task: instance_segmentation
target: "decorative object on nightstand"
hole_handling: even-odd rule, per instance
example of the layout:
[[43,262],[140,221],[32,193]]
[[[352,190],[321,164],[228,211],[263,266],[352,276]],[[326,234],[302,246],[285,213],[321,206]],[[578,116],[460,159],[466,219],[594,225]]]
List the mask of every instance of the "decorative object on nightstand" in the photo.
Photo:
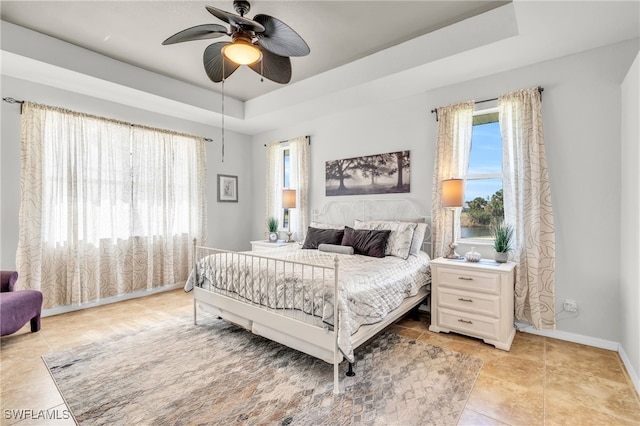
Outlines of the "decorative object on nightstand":
[[290,210],[296,208],[296,190],[292,189],[284,189],[282,196],[282,207],[289,210],[288,214],[287,242],[291,242],[291,214]]
[[508,261],[508,253],[512,248],[512,242],[513,234],[514,230],[512,226],[499,223],[494,229],[494,248],[496,252],[495,257],[495,261],[499,263],[504,263]]
[[431,323],[429,330],[435,332],[454,332],[482,339],[497,348],[508,351],[515,335],[514,318],[514,285],[516,264],[512,262],[498,264],[492,261],[467,262],[438,258],[431,262],[432,277],[431,298]]
[[267,221],[267,227],[269,234],[269,241],[273,243],[275,243],[278,239],[278,219],[274,217],[269,217]]
[[475,250],[475,247],[472,247],[471,250],[464,255],[465,260],[469,262],[479,262],[481,259],[481,254]]
[[441,194],[442,198],[442,207],[451,209],[451,242],[449,245],[449,250],[445,253],[444,257],[448,259],[459,259],[460,257],[455,251],[456,246],[455,241],[455,229],[454,225],[455,221],[455,209],[464,206],[464,179],[453,179],[442,180],[442,190]]

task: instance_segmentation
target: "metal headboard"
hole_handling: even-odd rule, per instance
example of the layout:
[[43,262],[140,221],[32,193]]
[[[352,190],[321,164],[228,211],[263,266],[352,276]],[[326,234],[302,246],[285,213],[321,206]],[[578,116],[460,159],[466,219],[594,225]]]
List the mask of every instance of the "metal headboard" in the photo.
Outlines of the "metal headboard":
[[356,219],[363,221],[378,220],[383,220],[409,222],[426,222],[427,228],[423,244],[423,250],[432,257],[433,247],[431,221],[430,215],[425,215],[425,210],[415,200],[403,198],[404,199],[366,199],[329,201],[319,210],[313,210],[312,217],[313,222],[343,226],[353,226]]

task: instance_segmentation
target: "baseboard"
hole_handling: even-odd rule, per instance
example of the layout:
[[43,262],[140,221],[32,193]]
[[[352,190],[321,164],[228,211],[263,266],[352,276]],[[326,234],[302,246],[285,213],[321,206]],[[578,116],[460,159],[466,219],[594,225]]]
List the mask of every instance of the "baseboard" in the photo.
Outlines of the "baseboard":
[[618,351],[620,344],[617,342],[607,340],[578,334],[559,330],[551,330],[547,329],[539,330],[535,329],[532,325],[526,322],[519,321],[515,321],[516,330],[520,331],[543,336],[585,345],[614,351]]
[[147,290],[143,290],[135,292],[109,297],[92,302],[82,304],[64,305],[42,310],[41,317],[57,315],[80,310],[109,304],[137,298],[143,297],[184,287],[184,282],[180,283],[171,284]]
[[571,342],[618,352],[619,355],[633,384],[638,394],[640,394],[640,380],[637,373],[634,368],[623,347],[617,342],[582,335],[559,330],[538,330],[528,323],[519,321],[514,321],[518,331]]
[[629,358],[628,357],[621,344],[618,352],[622,361],[626,368],[628,374],[637,392],[640,396],[640,379],[637,373],[634,369]]

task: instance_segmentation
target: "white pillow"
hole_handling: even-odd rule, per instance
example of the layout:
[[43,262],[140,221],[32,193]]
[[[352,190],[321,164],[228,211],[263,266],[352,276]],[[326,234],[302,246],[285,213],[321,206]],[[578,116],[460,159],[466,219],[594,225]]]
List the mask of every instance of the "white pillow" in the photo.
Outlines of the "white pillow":
[[393,221],[372,221],[364,222],[356,219],[354,225],[354,229],[379,230],[391,230],[386,248],[385,254],[407,259],[411,251],[413,238],[417,224],[413,223]]
[[413,236],[412,244],[411,245],[410,254],[417,255],[421,251],[422,247],[427,228],[427,223],[417,223]]

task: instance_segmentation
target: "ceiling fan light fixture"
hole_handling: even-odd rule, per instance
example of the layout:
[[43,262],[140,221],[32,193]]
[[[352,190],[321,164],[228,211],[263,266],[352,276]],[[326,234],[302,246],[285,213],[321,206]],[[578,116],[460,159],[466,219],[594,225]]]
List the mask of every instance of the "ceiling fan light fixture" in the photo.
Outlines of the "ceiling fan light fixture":
[[242,37],[238,37],[231,43],[222,48],[222,53],[226,58],[235,63],[241,65],[247,65],[252,64],[258,61],[262,58],[262,52],[254,45],[250,41],[246,40]]
[[280,84],[287,84],[292,80],[291,57],[307,56],[310,52],[309,46],[293,29],[279,19],[263,14],[256,14],[252,20],[244,16],[250,11],[249,0],[233,0],[234,9],[238,14],[231,13],[211,6],[205,6],[207,11],[222,22],[228,24],[228,28],[218,24],[203,24],[188,28],[177,33],[165,40],[162,44],[167,45],[195,40],[202,40],[227,36],[231,36],[231,42],[225,41],[213,43],[206,47],[202,57],[204,68],[209,79],[215,83],[223,82],[242,65],[247,65],[250,69],[264,78]]

